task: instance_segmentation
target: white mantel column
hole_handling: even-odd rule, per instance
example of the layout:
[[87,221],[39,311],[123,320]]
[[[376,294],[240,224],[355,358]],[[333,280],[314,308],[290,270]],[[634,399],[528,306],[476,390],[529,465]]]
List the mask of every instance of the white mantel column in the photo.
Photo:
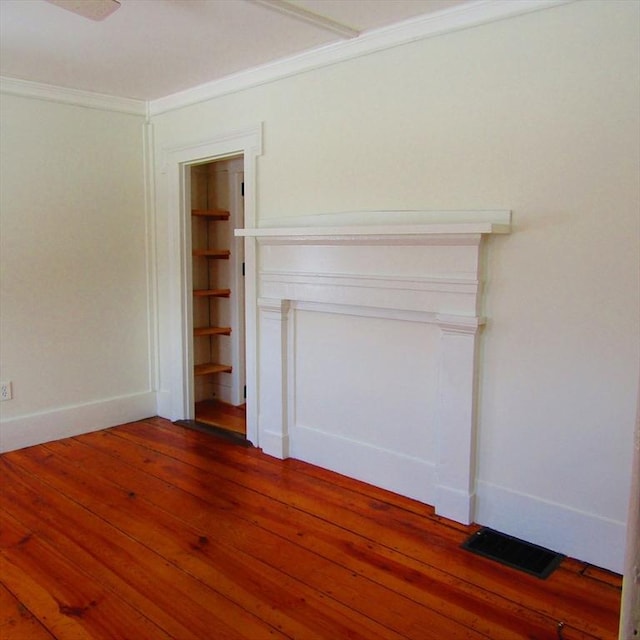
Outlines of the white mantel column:
[[475,496],[475,403],[477,333],[482,320],[476,317],[450,317],[438,316],[438,324],[441,330],[438,400],[438,426],[436,430],[438,441],[436,472],[436,496],[435,505],[436,513],[465,524],[473,523]]
[[259,312],[259,397],[258,423],[260,445],[264,452],[275,457],[282,459],[289,457],[289,439],[287,419],[287,408],[288,386],[287,381],[288,317],[290,305],[288,300],[259,298],[258,302]]

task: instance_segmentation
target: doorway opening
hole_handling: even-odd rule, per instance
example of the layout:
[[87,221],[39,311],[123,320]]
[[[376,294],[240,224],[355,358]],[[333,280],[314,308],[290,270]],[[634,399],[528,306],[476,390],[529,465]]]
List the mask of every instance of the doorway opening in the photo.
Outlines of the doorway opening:
[[244,244],[234,236],[234,229],[244,227],[244,162],[243,155],[191,165],[188,171],[188,191],[190,195],[191,285],[193,296],[191,310],[191,348],[193,360],[192,390],[194,420],[198,425],[212,427],[246,436],[246,385],[244,287]]

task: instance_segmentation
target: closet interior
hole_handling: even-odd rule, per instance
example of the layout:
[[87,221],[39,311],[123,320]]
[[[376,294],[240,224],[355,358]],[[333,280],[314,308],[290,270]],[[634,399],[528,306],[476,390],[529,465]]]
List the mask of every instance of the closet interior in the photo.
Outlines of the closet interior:
[[193,291],[192,316],[193,334],[192,338],[194,407],[195,422],[245,434],[246,430],[245,421],[244,320],[243,243],[234,236],[234,229],[243,226],[243,159],[239,157],[195,165],[190,168],[191,216],[191,279]]

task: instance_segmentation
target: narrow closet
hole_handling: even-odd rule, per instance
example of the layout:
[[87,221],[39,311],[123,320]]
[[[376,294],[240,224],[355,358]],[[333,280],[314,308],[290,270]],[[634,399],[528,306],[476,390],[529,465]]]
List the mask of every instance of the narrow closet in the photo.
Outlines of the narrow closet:
[[233,229],[243,226],[243,158],[234,158],[192,166],[190,177],[191,203],[191,240],[193,301],[192,305],[193,337],[192,350],[194,367],[193,382],[196,422],[244,434],[246,430],[245,425],[244,317],[243,244],[234,237]]

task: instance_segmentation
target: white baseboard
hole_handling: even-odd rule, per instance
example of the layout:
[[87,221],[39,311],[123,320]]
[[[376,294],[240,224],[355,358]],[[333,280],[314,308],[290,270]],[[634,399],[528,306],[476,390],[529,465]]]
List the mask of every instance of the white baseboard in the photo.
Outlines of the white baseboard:
[[279,459],[284,459],[289,457],[289,437],[286,435],[265,429],[260,430],[260,447],[265,454],[270,455]]
[[50,411],[22,416],[0,421],[0,453],[90,432],[149,417],[156,415],[156,394],[151,391],[137,394],[113,398],[85,404],[58,408]]
[[476,496],[476,522],[508,534],[606,569],[619,573],[623,571],[626,528],[623,523],[546,501],[484,482],[478,482]]
[[434,504],[435,492],[435,465],[426,461],[393,451],[303,426],[296,426],[291,432],[291,456],[388,490],[416,499],[428,504]]
[[475,501],[475,494],[468,492],[464,492],[441,485],[437,485],[436,490],[436,497],[433,503],[437,514],[463,524],[470,524],[474,521]]

